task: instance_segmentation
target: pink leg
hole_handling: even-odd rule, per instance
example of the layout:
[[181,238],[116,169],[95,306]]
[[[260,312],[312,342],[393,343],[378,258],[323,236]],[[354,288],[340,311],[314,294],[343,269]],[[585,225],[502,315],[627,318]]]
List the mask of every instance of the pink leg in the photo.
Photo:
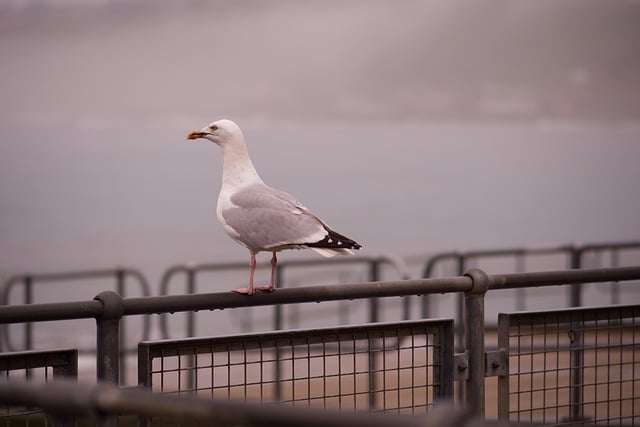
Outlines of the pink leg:
[[275,290],[275,276],[277,261],[276,252],[272,252],[271,267],[271,275],[270,284],[267,288],[267,286],[261,287],[256,288],[257,290],[269,292],[274,292]]
[[233,289],[232,292],[249,295],[253,295],[255,293],[254,286],[253,282],[256,265],[256,260],[255,253],[251,252],[250,266],[249,279],[249,285],[247,288],[243,288]]

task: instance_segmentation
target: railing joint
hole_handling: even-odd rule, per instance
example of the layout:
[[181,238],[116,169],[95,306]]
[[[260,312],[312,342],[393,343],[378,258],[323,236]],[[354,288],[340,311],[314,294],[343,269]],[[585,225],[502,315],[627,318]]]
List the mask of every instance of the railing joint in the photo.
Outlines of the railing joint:
[[507,376],[509,371],[508,362],[507,352],[505,348],[501,348],[494,351],[489,351],[485,352],[485,377],[491,377],[495,376],[502,377]]
[[103,310],[102,314],[100,318],[105,320],[110,319],[118,319],[122,317],[124,313],[124,306],[123,299],[118,293],[111,291],[103,291],[93,298],[95,300],[100,301],[103,306]]
[[485,294],[490,288],[490,283],[492,282],[492,278],[484,271],[476,268],[477,269],[472,269],[465,272],[464,276],[471,278],[472,282],[472,287],[468,293],[475,294]]
[[469,377],[469,355],[466,351],[462,353],[458,353],[454,354],[454,361],[453,365],[454,367],[454,371],[453,375],[454,377],[454,381],[466,381]]

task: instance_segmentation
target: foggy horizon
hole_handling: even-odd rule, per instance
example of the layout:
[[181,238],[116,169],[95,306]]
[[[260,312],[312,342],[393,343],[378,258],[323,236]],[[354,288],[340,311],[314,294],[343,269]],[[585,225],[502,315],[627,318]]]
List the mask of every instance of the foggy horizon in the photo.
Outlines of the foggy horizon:
[[24,3],[8,2],[0,9],[0,53],[6,58],[0,82],[0,112],[3,120],[51,120],[124,118],[237,117],[261,120],[376,119],[389,120],[478,119],[517,120],[541,119],[637,121],[640,113],[640,1],[597,1],[539,2],[494,0],[480,4],[466,0],[448,2],[330,1],[199,2],[98,1],[85,4],[73,1],[32,1]]

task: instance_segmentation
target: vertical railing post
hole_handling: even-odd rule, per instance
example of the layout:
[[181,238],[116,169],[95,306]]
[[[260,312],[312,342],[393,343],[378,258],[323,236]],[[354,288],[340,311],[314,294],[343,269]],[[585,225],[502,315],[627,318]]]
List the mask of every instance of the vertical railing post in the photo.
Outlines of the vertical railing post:
[[[282,306],[278,304],[274,306],[274,324],[273,326],[274,330],[281,330],[283,327],[283,321]],[[283,283],[282,281],[283,277],[282,268],[280,265],[276,265],[275,276],[275,281],[276,287],[280,287]]]
[[[369,301],[370,306],[369,319],[369,323],[374,323],[379,321],[379,302],[378,298],[371,298]],[[369,276],[369,282],[375,282],[379,281],[379,267],[380,263],[378,259],[373,259],[370,261]]]
[[[192,294],[196,293],[195,272],[194,268],[189,267],[187,271],[187,294]],[[195,313],[192,311],[187,311],[187,337],[195,337]]]
[[[24,276],[24,298],[25,304],[33,304],[33,278],[29,275]],[[24,350],[32,350],[33,346],[33,325],[30,321],[25,324],[25,331]],[[31,377],[31,373],[29,369],[26,372],[27,379]]]
[[[27,274],[24,278],[24,296],[25,304],[33,304],[33,277]],[[33,324],[29,321],[25,326],[25,341],[24,345],[26,350],[31,350],[33,347],[33,330],[32,332]]]
[[[378,351],[377,341],[369,339],[369,346],[368,350],[369,360],[368,378],[369,388],[369,410],[373,410],[375,408],[376,400],[376,376],[377,368],[376,355]],[[379,301],[376,297],[369,299],[369,322],[374,323],[379,321]],[[379,261],[376,259],[370,261],[369,268],[369,281],[374,282],[379,280]]]
[[497,394],[498,419],[506,422],[509,420],[510,410],[510,381],[508,361],[509,361],[510,340],[509,333],[511,328],[509,315],[502,313],[498,314],[498,351],[505,351],[505,359],[507,363],[504,375],[498,375]]
[[[570,287],[570,307],[581,307],[581,293],[582,289],[581,284],[571,284]],[[571,255],[570,266],[571,269],[578,269],[582,268],[581,262],[582,254],[582,249],[578,247],[573,247],[571,251]]]
[[97,379],[119,385],[119,347],[120,323],[124,310],[122,299],[118,294],[112,291],[104,291],[97,295],[94,299],[100,301],[103,305],[103,310],[101,316],[96,318],[97,328]]
[[[151,390],[151,378],[152,362],[149,347],[145,346],[139,344],[137,353],[138,355],[138,388]],[[149,427],[151,424],[151,417],[140,415],[138,418],[138,427]]]
[[[522,311],[526,310],[526,288],[518,288],[515,290],[516,306],[516,311]],[[524,273],[526,269],[525,262],[525,257],[524,253],[516,255],[515,261],[515,273]]]
[[[620,304],[620,286],[618,282],[612,282],[611,285],[611,304]],[[620,266],[619,250],[615,249],[612,249],[611,254],[611,267],[616,267]]]
[[[454,348],[456,352],[463,352],[464,346],[465,323],[464,318],[464,296],[461,292],[455,295],[456,305],[454,335],[455,340],[454,343]],[[456,253],[457,268],[456,275],[463,275],[466,264],[466,256],[462,253]],[[457,393],[457,397],[459,401],[463,401],[464,395],[464,388],[459,386]]]
[[[103,306],[102,314],[96,318],[97,328],[97,354],[96,358],[97,380],[119,385],[120,341],[120,321],[124,312],[124,305],[121,296],[112,291],[104,291],[97,295],[94,299],[100,301]],[[100,427],[118,427],[118,420],[117,416],[109,416],[100,420]]]
[[490,278],[483,270],[473,269],[464,274],[472,279],[472,289],[464,294],[465,310],[464,316],[465,336],[465,346],[468,353],[468,370],[469,374],[465,384],[465,409],[478,416],[484,416],[485,394],[484,385],[485,371],[484,298],[489,286]]
[[[282,396],[281,383],[282,370],[281,361],[282,352],[279,345],[276,345],[275,352],[275,357],[276,361],[274,367],[274,374],[275,378],[274,389],[274,398],[276,401],[280,401]],[[282,306],[279,304],[274,306],[274,330],[281,330],[283,326]],[[282,268],[280,265],[276,265],[275,278],[275,286],[280,287],[283,283],[282,281],[283,277]]]
[[[185,357],[185,363],[187,370],[187,387],[189,390],[193,390],[195,382],[195,377],[197,374],[193,368],[196,364],[196,355]],[[191,267],[187,271],[187,294],[196,294],[196,270]],[[196,326],[195,311],[187,311],[187,337],[194,337],[196,334]],[[177,356],[181,358],[183,356]]]
[[[570,364],[571,368],[570,375],[570,416],[572,421],[582,420],[582,401],[581,397],[582,389],[582,374],[583,364],[582,333],[581,328],[572,322],[570,334]],[[582,305],[581,296],[582,289],[580,284],[572,284],[570,287],[570,307],[579,307]],[[582,268],[582,260],[583,250],[579,247],[574,247],[571,253],[571,269],[578,269]]]
[[[126,373],[124,369],[125,364],[126,338],[126,327],[125,320],[123,317],[120,321],[119,330],[119,348],[120,352],[119,357],[119,372],[120,374],[119,379],[123,384],[126,383]],[[116,291],[120,298],[125,298],[125,284],[126,274],[125,270],[121,269],[116,269]]]
[[368,341],[368,359],[369,364],[368,375],[368,407],[369,411],[374,411],[376,404],[376,374],[377,366],[376,362],[377,348],[376,340],[369,338]]
[[583,351],[583,333],[582,328],[585,322],[572,321],[570,327],[569,335],[570,341],[570,394],[569,398],[570,414],[570,421],[575,422],[583,421],[583,411],[582,394],[584,386],[583,381],[584,360]]
[[[456,340],[455,344],[457,351],[461,351],[464,345],[465,325],[463,320],[464,306],[464,296],[459,292],[456,298],[457,302],[456,317],[456,326],[455,330]],[[464,275],[466,266],[466,256],[463,254],[458,254],[457,259],[457,275]]]

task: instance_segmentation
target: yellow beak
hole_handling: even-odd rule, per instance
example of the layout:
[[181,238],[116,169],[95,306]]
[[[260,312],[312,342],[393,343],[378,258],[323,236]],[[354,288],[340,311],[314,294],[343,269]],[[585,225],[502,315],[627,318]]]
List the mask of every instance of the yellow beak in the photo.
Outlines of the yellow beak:
[[191,131],[187,136],[187,140],[194,140],[199,138],[203,138],[205,135],[203,132],[199,131]]

